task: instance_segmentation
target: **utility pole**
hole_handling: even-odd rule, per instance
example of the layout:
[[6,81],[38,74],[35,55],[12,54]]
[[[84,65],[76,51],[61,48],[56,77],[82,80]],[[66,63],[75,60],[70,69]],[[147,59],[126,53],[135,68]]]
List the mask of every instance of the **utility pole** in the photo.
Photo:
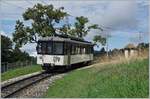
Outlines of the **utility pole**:
[[[109,58],[109,54],[108,50],[109,46],[108,41],[109,35],[109,31],[106,31],[106,49],[107,53],[106,53],[108,60]],[[112,28],[108,27],[101,26],[106,29],[111,29],[112,31]]]
[[109,35],[107,31],[106,34],[106,54],[108,59],[109,59],[109,55],[108,48],[109,47],[108,42],[108,37]]
[[66,17],[66,28],[67,30],[65,34],[68,35],[69,25],[69,20],[67,15]]
[[108,34],[106,37],[106,45],[107,57],[109,56],[108,53]]
[[69,21],[68,16],[66,16],[66,20],[67,26],[67,34],[68,36],[69,25]]
[[[141,33],[140,31],[139,34],[139,41],[138,44],[139,42],[138,46],[140,44],[142,40]],[[141,55],[141,50],[140,45],[138,49],[138,54]]]
[[139,33],[139,42],[140,44],[142,40],[142,36],[140,31]]

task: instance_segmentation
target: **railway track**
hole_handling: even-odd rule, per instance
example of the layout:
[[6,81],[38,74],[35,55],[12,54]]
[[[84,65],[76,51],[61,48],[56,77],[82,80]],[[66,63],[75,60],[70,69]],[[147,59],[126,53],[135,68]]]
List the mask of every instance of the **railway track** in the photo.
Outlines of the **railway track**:
[[38,74],[25,78],[14,82],[6,85],[5,86],[1,86],[1,97],[4,98],[11,98],[11,96],[12,96],[16,93],[26,88],[31,85],[36,83],[48,77],[50,77],[58,74],[65,73],[66,73],[75,69],[80,68],[80,66],[74,66],[74,69],[73,67],[67,70],[65,69],[57,69],[50,73],[42,72]]
[[5,86],[1,86],[1,97],[4,98],[8,98],[12,96],[14,94],[27,87],[44,79],[53,75],[55,74],[49,74],[44,72],[42,73],[41,73],[37,75],[35,75],[31,77],[20,80],[12,83]]

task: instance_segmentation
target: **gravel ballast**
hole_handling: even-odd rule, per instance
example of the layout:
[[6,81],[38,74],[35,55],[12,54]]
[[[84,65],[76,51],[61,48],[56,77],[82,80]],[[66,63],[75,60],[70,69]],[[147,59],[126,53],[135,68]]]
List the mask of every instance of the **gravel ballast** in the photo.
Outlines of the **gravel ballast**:
[[12,97],[13,98],[42,98],[42,97],[49,87],[49,85],[53,83],[56,79],[62,78],[65,74],[57,74],[59,75],[55,75],[51,77],[49,77],[45,79],[30,86],[25,89],[24,89],[19,92],[15,93]]

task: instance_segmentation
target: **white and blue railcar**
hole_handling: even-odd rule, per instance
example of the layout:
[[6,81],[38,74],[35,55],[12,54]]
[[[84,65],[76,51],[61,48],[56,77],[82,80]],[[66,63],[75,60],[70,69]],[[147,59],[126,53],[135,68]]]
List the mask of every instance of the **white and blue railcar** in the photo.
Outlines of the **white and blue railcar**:
[[37,64],[40,64],[44,70],[48,70],[52,68],[52,67],[59,66],[70,66],[74,64],[81,63],[87,63],[92,61],[93,59],[93,44],[90,42],[85,41],[73,38],[57,37],[58,36],[54,37],[43,37],[38,40],[37,49]]

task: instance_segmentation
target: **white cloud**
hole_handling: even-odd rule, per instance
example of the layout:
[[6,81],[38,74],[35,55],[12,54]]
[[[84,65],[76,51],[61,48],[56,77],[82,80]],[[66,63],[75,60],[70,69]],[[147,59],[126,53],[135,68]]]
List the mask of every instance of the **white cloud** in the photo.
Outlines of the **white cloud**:
[[19,48],[23,51],[27,51],[26,52],[30,53],[30,56],[36,56],[37,55],[36,50],[36,44],[35,43],[32,43],[24,45],[22,48]]
[[5,32],[1,30],[0,32],[2,36],[3,35],[7,36]]
[[8,37],[12,40],[12,35],[8,35],[7,33],[2,30],[0,30],[0,34]]
[[30,52],[30,56],[36,57],[37,56],[37,52],[35,51],[31,53]]

